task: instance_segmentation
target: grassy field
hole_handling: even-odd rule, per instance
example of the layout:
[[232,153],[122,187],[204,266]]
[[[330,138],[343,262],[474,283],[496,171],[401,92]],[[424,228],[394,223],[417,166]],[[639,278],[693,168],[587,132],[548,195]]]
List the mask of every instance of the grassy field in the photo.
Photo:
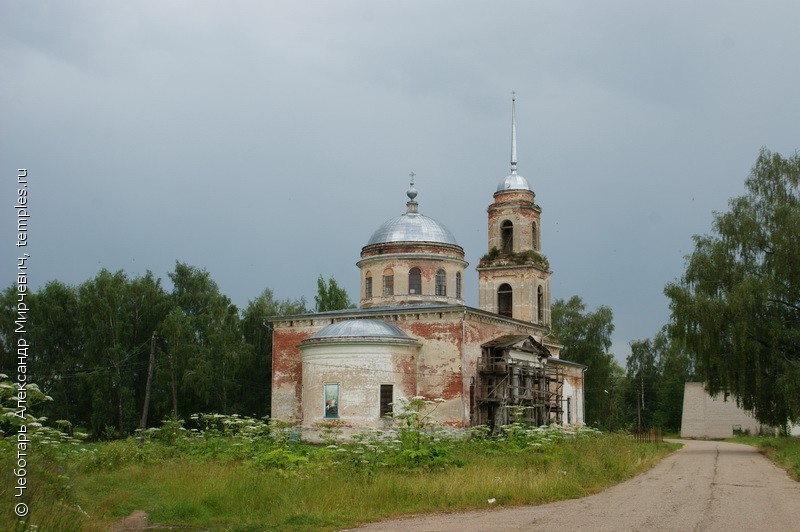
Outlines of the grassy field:
[[[469,439],[444,437],[421,427],[389,434],[371,434],[352,444],[335,443],[335,435],[328,434],[328,444],[312,445],[273,433],[256,437],[238,432],[210,431],[190,437],[176,432],[149,437],[143,446],[135,439],[94,444],[46,444],[30,456],[28,499],[31,512],[26,523],[42,530],[104,530],[137,509],[148,512],[150,523],[229,530],[333,530],[401,514],[432,511],[450,511],[537,503],[584,496],[631,477],[648,468],[677,447],[669,444],[638,444],[623,434],[572,433],[557,429],[532,429],[517,425],[498,438],[481,435]],[[12,501],[13,474],[3,467],[0,501]],[[0,528],[11,531],[15,526],[12,503],[7,503],[0,519]],[[8,445],[3,446],[3,463],[13,460]]]
[[741,436],[727,440],[736,443],[744,443],[758,447],[763,453],[779,466],[783,468],[796,480],[800,481],[800,439],[791,437],[784,437],[780,438],[772,437],[748,436]]

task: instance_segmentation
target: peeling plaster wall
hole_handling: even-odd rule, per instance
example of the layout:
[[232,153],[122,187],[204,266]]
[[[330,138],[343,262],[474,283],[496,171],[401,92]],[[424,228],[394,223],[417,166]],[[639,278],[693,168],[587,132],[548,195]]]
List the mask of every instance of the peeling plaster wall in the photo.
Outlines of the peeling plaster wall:
[[498,298],[497,293],[500,286],[505,283],[509,284],[513,289],[512,298],[512,315],[516,319],[538,323],[538,299],[537,292],[540,285],[543,289],[543,317],[542,326],[551,324],[550,301],[550,273],[530,266],[508,266],[479,269],[479,308],[494,313],[498,313]]
[[294,322],[277,322],[274,327],[273,334],[272,394],[271,407],[271,418],[284,420],[301,419],[300,401],[302,390],[302,357],[298,346],[300,342],[322,327],[311,325],[312,321],[307,321],[295,326]]
[[[524,190],[497,191],[494,195],[495,202],[488,207],[488,250],[498,249],[502,255],[495,259],[483,259],[478,267],[479,281],[479,308],[494,313],[499,312],[498,291],[500,286],[507,283],[512,288],[511,315],[516,319],[547,325],[551,324],[550,307],[550,271],[532,262],[522,265],[509,264],[503,260],[503,255],[507,256],[507,251],[503,249],[503,223],[511,222],[513,230],[512,249],[513,253],[517,253],[540,249],[541,227],[540,220],[541,210],[534,202],[535,196],[532,191]],[[540,309],[538,294],[540,286],[543,292],[543,298]]]
[[481,345],[500,336],[511,334],[521,334],[532,335],[540,341],[547,330],[543,328],[470,311],[461,309],[455,312],[412,313],[398,317],[393,323],[423,343],[419,359],[418,394],[430,399],[439,398],[446,400],[435,411],[434,418],[449,425],[459,427],[469,426],[469,387],[472,379],[476,376],[477,362],[481,355]]
[[[464,268],[467,263],[460,260],[436,257],[422,258],[418,257],[410,258],[405,255],[388,255],[358,262],[361,269],[361,308],[368,308],[378,306],[397,305],[405,303],[435,302],[449,304],[463,304],[463,286]],[[421,286],[422,292],[418,294],[409,294],[409,270],[414,267],[421,268]],[[394,289],[393,294],[384,296],[382,291],[383,271],[388,268],[392,268],[394,279]],[[435,277],[438,269],[444,269],[446,277],[446,294],[442,296],[435,295]],[[367,273],[371,275],[373,282],[372,297],[366,298],[365,282]],[[461,298],[457,298],[456,280],[457,274],[461,274],[462,280]]]
[[382,427],[384,422],[380,418],[380,384],[393,384],[393,398],[414,397],[416,390],[416,367],[417,346],[384,344],[373,344],[359,345],[335,343],[303,346],[303,393],[302,398],[303,426],[309,427],[316,423],[331,420],[324,417],[324,384],[339,384],[339,419],[345,426]]
[[463,385],[461,357],[461,314],[453,313],[444,314],[438,313],[413,314],[409,320],[395,323],[410,335],[423,341],[418,367],[418,379],[417,394],[430,399],[441,398],[446,401],[438,406],[434,415],[437,419],[457,426],[463,423],[462,408]]
[[[540,237],[540,215],[541,211],[534,203],[534,192],[520,190],[495,193],[495,202],[488,207],[488,252],[493,248],[502,249],[501,228],[502,221],[509,220],[513,223],[513,252],[529,249],[539,249]],[[537,234],[535,240],[532,229],[535,222],[537,229]]]
[[470,383],[477,380],[477,366],[482,353],[481,345],[502,336],[512,334],[533,336],[537,341],[541,341],[548,330],[534,325],[515,322],[501,318],[470,312],[465,323],[466,340],[465,345],[465,364],[464,381],[465,385],[464,400],[464,410],[467,421],[469,417],[469,389]]
[[[581,424],[585,423],[584,409],[585,405],[584,388],[584,377],[582,369],[571,365],[564,365],[565,374],[563,390],[562,391],[564,401],[562,407],[564,411],[563,417],[564,423]],[[570,413],[568,418],[566,408],[569,407]]]
[[[463,304],[463,272],[468,263],[464,261],[464,252],[459,246],[439,243],[419,243],[400,242],[376,244],[364,247],[361,254],[362,258],[357,264],[360,269],[360,308],[424,302],[434,302],[459,305]],[[414,266],[421,269],[421,294],[409,294],[409,272]],[[437,296],[435,290],[435,276],[438,269],[444,269],[446,276],[446,295]],[[393,294],[383,295],[383,272],[389,268],[393,270]],[[368,273],[372,279],[372,296],[367,298],[366,287],[366,278]],[[462,276],[462,288],[458,298],[456,283],[457,273]]]
[[[302,419],[306,427],[324,418],[322,389],[325,383],[340,383],[340,418],[343,423],[361,426],[380,426],[378,394],[380,384],[394,384],[394,398],[423,396],[429,399],[441,398],[445,400],[437,407],[433,417],[440,422],[457,427],[467,426],[469,421],[469,386],[476,373],[482,344],[502,336],[512,334],[531,335],[541,343],[549,331],[546,327],[490,315],[463,306],[426,310],[398,310],[379,314],[371,312],[368,317],[382,320],[395,325],[420,342],[419,347],[360,344],[346,344],[304,347],[305,359],[297,345],[323,327],[335,321],[368,316],[358,311],[333,317],[320,315],[274,322],[272,414],[277,419]],[[574,422],[583,420],[582,371],[577,367],[566,365],[568,378],[566,384],[574,395]]]

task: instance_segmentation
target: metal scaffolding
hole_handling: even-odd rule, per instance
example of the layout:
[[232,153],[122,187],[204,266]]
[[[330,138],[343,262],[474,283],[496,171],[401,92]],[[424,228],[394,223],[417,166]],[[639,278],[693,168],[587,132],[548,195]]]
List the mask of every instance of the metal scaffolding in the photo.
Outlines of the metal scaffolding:
[[471,425],[488,425],[494,429],[513,422],[519,415],[521,421],[537,425],[563,422],[563,391],[565,372],[562,366],[548,364],[549,351],[530,337],[506,336],[497,339],[482,346],[482,355],[478,362],[477,373],[471,392]]

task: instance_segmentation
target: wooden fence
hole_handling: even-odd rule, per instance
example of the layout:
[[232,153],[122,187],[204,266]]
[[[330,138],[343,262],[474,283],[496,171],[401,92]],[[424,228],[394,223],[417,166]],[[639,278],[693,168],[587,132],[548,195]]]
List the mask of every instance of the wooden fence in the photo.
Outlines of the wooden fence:
[[647,443],[656,443],[663,442],[663,435],[660,427],[656,427],[651,428],[635,429],[632,434],[633,438],[638,442]]

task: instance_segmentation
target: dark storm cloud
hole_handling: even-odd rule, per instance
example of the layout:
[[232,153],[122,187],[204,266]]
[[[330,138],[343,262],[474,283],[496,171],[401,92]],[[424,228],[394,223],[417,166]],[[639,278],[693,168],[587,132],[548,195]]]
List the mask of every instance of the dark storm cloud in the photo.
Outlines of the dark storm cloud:
[[[149,269],[165,279],[177,259],[206,269],[240,306],[269,286],[281,297],[313,296],[317,274],[334,275],[356,299],[358,252],[383,220],[403,212],[409,171],[416,171],[421,211],[447,225],[465,249],[472,267],[486,250],[486,210],[498,181],[508,173],[510,90],[518,90],[519,172],[528,178],[543,209],[542,245],[554,270],[553,297],[581,295],[590,307],[608,304],[615,312],[615,351],[624,357],[629,340],[652,336],[669,317],[662,285],[680,275],[694,234],[709,231],[712,210],[725,210],[727,199],[744,191],[742,184],[761,146],[785,153],[797,150],[798,35],[794,28],[800,9],[794,2],[553,3],[549,2],[235,2],[5,2],[0,5],[0,163],[10,180],[18,166],[30,168],[35,281],[83,282],[101,267],[137,274]],[[477,280],[473,269],[465,280],[469,303],[476,304]],[[12,250],[12,235],[4,232],[2,249]],[[7,228],[13,222],[10,207],[2,217]]]

